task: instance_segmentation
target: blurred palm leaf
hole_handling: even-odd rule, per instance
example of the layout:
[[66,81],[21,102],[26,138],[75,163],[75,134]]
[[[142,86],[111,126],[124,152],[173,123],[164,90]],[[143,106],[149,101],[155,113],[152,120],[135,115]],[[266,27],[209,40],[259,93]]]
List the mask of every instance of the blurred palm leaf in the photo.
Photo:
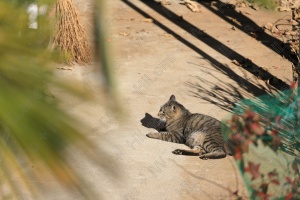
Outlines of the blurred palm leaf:
[[106,1],[100,0],[95,0],[94,25],[95,23],[94,30],[94,38],[95,58],[98,63],[102,63],[100,67],[104,77],[105,81],[105,88],[112,101],[108,102],[110,107],[117,113],[119,113],[118,117],[121,116],[122,118],[122,109],[120,105],[120,101],[118,93],[116,87],[112,69],[112,51],[107,41],[109,37],[109,33],[107,25],[105,16],[108,16],[108,12],[106,4]]
[[[38,177],[42,177],[46,174],[52,174],[63,186],[75,190],[84,197],[94,199],[98,198],[89,190],[84,190],[84,177],[80,176],[72,166],[66,159],[66,155],[65,148],[69,145],[75,145],[77,150],[85,155],[92,161],[99,165],[100,164],[94,153],[99,150],[82,132],[82,124],[70,116],[59,106],[60,100],[49,92],[49,87],[54,88],[63,88],[67,93],[87,98],[87,94],[78,90],[74,84],[67,84],[60,81],[55,77],[53,69],[48,65],[56,58],[46,49],[51,33],[49,24],[47,21],[47,16],[40,16],[38,24],[45,24],[36,30],[28,30],[28,17],[26,11],[26,4],[22,1],[0,1],[0,57],[1,61],[0,66],[0,198],[15,199],[20,199],[19,195],[23,190],[28,191],[41,190],[40,185],[33,180]],[[37,171],[29,171],[24,168],[24,161],[29,162],[42,162],[42,167]],[[42,2],[51,6],[52,0]],[[19,181],[15,181],[17,176]]]

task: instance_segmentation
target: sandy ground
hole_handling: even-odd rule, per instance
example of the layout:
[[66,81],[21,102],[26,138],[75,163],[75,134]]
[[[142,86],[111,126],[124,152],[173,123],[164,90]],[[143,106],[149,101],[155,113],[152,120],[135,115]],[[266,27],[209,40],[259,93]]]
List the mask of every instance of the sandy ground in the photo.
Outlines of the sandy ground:
[[[146,1],[133,0],[129,1],[114,0],[109,2],[109,6],[112,10],[107,19],[108,27],[112,29],[108,39],[115,47],[115,53],[117,58],[115,62],[115,70],[121,102],[125,110],[125,121],[120,123],[114,120],[114,115],[107,109],[99,87],[102,83],[101,75],[97,71],[95,65],[85,66],[74,66],[74,70],[66,71],[57,70],[57,74],[63,77],[83,81],[97,96],[96,102],[83,102],[73,98],[66,97],[63,105],[71,113],[77,116],[89,125],[88,136],[113,159],[109,161],[102,155],[98,156],[103,159],[103,165],[118,172],[117,176],[113,176],[107,171],[84,161],[80,154],[69,159],[76,164],[80,173],[86,174],[88,181],[87,189],[93,188],[105,199],[143,200],[162,199],[166,200],[185,199],[234,199],[231,193],[237,191],[245,200],[247,195],[238,172],[231,157],[217,160],[202,160],[197,157],[178,156],[171,153],[175,148],[188,148],[183,145],[170,143],[147,138],[145,134],[152,130],[147,122],[142,124],[140,120],[144,118],[146,113],[155,117],[161,105],[167,101],[173,93],[181,103],[192,112],[197,112],[212,116],[221,120],[230,114],[229,110],[233,107],[233,103],[245,98],[251,98],[255,96],[274,91],[273,87],[268,87],[256,74],[231,63],[233,59],[249,58],[260,68],[268,71],[267,79],[274,76],[282,80],[287,84],[281,87],[289,85],[291,81],[291,66],[289,61],[280,55],[279,43],[266,35],[259,41],[247,34],[248,30],[255,30],[268,22],[273,22],[289,13],[278,13],[262,10],[256,11],[250,8],[240,8],[240,12],[228,11],[229,7],[224,4],[210,7],[210,2],[201,3],[201,13],[193,13],[183,5],[179,5],[175,0],[172,5],[162,7],[150,0]],[[55,181],[41,182],[49,193],[48,199],[76,199],[76,194],[70,197],[64,196]],[[92,9],[91,1],[75,0],[86,27],[91,28],[87,18]],[[149,22],[144,18],[152,18],[154,22]]]

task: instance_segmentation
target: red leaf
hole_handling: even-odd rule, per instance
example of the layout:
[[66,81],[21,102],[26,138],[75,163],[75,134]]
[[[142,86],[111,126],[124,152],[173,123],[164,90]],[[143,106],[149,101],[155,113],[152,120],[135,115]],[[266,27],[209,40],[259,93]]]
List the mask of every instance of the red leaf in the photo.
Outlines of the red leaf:
[[292,169],[297,173],[299,171],[298,168],[298,164],[295,162],[293,162],[292,165]]
[[252,110],[248,107],[249,108],[246,108],[244,112],[243,117],[245,119],[251,118],[252,119],[255,115],[255,113],[251,111]]
[[259,114],[255,114],[253,118],[254,123],[255,122],[259,122],[261,119],[260,115]]
[[244,168],[245,172],[247,172],[251,174],[252,176],[252,180],[253,180],[259,177],[260,175],[259,170],[260,164],[255,164],[251,162],[248,162],[248,167],[246,167]]
[[232,138],[233,140],[237,142],[242,143],[244,142],[245,138],[241,133],[236,133],[238,134],[234,134]]
[[269,195],[264,193],[265,192],[258,192],[257,191],[256,196],[260,197],[261,200],[268,200],[269,199]]
[[239,122],[239,116],[235,114],[233,115],[232,116],[232,120],[231,118],[232,122]]
[[275,120],[277,124],[281,119],[281,116],[277,115],[279,116],[276,116]]
[[294,89],[296,85],[296,83],[297,82],[293,81],[290,86],[290,89]]
[[280,183],[279,180],[275,179],[276,180],[272,180],[271,183],[273,183],[277,185],[281,184]]
[[244,126],[243,130],[244,134],[249,135],[251,134],[246,126],[245,128]]
[[268,188],[269,184],[265,183],[262,183],[260,187],[261,188],[263,193],[267,193]]
[[250,124],[250,128],[255,134],[259,135],[263,135],[265,130],[264,129],[258,122],[253,122],[255,123]]
[[270,124],[270,120],[271,119],[267,118],[265,124],[267,126],[271,125]]
[[285,199],[283,200],[292,200],[293,198],[293,193],[288,193],[285,197]]
[[236,147],[235,150],[234,157],[236,160],[240,160],[242,157],[242,151],[240,147]]
[[287,184],[288,183],[293,183],[292,179],[290,177],[286,177]]
[[245,143],[241,145],[241,149],[243,153],[248,152],[249,152],[249,145],[251,142],[252,141],[248,139],[244,142]]
[[278,176],[278,172],[276,170],[276,169],[268,173],[268,177],[271,178],[275,176]]
[[279,147],[281,144],[281,138],[277,136],[278,137],[274,137],[272,143],[272,147]]
[[247,117],[252,118],[256,115],[255,113],[251,111],[250,113],[249,111],[249,116]]
[[274,129],[274,130],[271,131],[271,136],[278,135],[279,133],[279,131]]

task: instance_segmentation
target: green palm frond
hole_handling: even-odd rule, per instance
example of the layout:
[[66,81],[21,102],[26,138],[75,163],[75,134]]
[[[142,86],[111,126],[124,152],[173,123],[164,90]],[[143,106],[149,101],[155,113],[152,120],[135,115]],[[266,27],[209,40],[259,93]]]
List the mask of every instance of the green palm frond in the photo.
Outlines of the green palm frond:
[[[88,94],[77,89],[75,84],[67,84],[57,79],[54,74],[53,67],[49,67],[55,57],[47,48],[48,43],[51,33],[47,16],[41,16],[39,22],[44,25],[35,30],[28,29],[28,17],[26,11],[26,6],[22,5],[17,1],[0,1],[0,8],[0,111],[0,198],[9,199],[19,199],[19,195],[23,190],[33,192],[40,189],[40,185],[32,180],[50,173],[54,177],[65,187],[74,189],[84,197],[97,198],[89,191],[83,190],[84,178],[75,171],[72,166],[66,159],[66,154],[65,150],[68,145],[76,146],[76,149],[92,161],[101,166],[94,152],[101,151],[82,132],[84,125],[68,114],[60,106],[60,99],[54,96],[49,92],[49,88],[55,88],[64,89],[65,93],[83,98],[88,98]],[[24,167],[24,161],[29,162],[42,162],[40,170],[28,172]],[[54,1],[43,1],[50,4]]]

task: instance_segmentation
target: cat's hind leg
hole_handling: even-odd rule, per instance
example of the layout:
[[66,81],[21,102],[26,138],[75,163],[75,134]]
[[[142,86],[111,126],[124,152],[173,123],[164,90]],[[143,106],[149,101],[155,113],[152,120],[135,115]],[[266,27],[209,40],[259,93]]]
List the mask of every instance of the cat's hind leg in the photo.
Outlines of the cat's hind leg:
[[201,153],[200,151],[199,156],[199,158],[204,159],[217,159],[226,157],[227,153],[225,151],[221,150],[216,150],[218,151],[215,151],[207,153]]
[[199,146],[195,146],[191,149],[177,149],[171,152],[174,154],[179,155],[185,155],[198,156],[203,150],[203,148]]

